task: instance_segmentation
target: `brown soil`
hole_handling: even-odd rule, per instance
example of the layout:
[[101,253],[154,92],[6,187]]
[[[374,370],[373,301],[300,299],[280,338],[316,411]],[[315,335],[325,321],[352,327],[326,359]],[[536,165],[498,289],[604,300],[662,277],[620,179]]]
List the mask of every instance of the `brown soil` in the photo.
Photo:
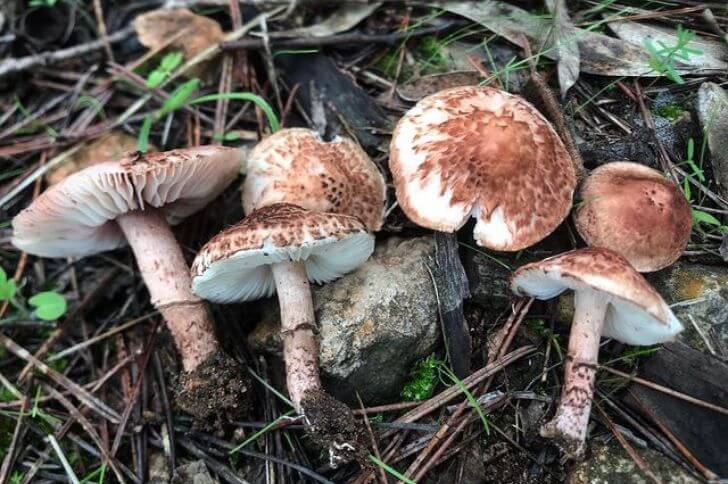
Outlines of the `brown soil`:
[[181,374],[178,383],[175,394],[175,400],[178,407],[195,417],[200,423],[214,421],[228,422],[238,419],[247,413],[250,408],[250,397],[249,390],[251,386],[246,369],[220,349],[214,355],[197,367],[193,372]]
[[329,454],[330,465],[335,468],[340,465],[355,460],[363,462],[367,446],[363,429],[354,417],[351,409],[323,391],[314,390],[308,392],[301,403],[302,410],[306,420],[306,433],[310,440],[319,447],[328,450]]

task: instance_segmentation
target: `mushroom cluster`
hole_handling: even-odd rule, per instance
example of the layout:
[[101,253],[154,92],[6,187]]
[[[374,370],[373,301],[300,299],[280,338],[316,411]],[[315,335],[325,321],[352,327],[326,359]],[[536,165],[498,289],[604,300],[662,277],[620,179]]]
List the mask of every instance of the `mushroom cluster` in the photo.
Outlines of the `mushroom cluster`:
[[281,330],[288,391],[294,409],[303,417],[308,436],[321,447],[328,450],[330,463],[333,467],[362,455],[361,432],[349,408],[323,391],[319,374],[317,328],[309,282],[322,283],[331,281],[351,271],[368,259],[374,249],[373,232],[381,227],[384,215],[385,185],[382,175],[363,150],[352,140],[340,138],[325,143],[314,131],[293,128],[279,131],[257,145],[248,158],[247,174],[243,188],[243,202],[246,218],[215,236],[201,249],[192,266],[192,291],[200,297],[219,303],[251,301],[277,293],[281,317]]
[[[280,130],[259,143],[248,156],[241,201],[247,217],[208,240],[189,269],[170,226],[204,207],[236,178],[243,155],[239,149],[202,147],[143,155],[130,153],[120,161],[95,164],[52,186],[13,220],[13,244],[28,253],[49,257],[83,257],[129,244],[154,304],[171,332],[184,365],[180,406],[201,419],[221,408],[217,380],[210,378],[223,366],[243,382],[245,373],[221,350],[205,300],[222,303],[250,301],[278,294],[288,393],[312,440],[327,450],[333,467],[363,455],[362,432],[348,407],[325,392],[321,383],[316,319],[310,283],[327,283],[357,268],[374,252],[374,233],[383,226],[387,186],[378,168],[354,140],[339,138],[326,142],[311,130],[296,128]],[[391,140],[389,164],[399,206],[412,221],[429,229],[453,233],[474,217],[473,237],[479,246],[512,253],[532,246],[556,230],[570,214],[577,181],[576,167],[552,125],[525,99],[493,88],[468,86],[448,89],[422,99],[398,121]],[[654,170],[630,162],[612,162],[595,169],[580,187],[580,203],[574,212],[575,227],[588,246],[517,268],[510,282],[514,294],[548,300],[567,290],[574,291],[575,305],[561,398],[554,418],[540,430],[543,436],[554,438],[570,457],[583,454],[595,382],[601,336],[634,345],[650,345],[672,340],[683,328],[661,297],[640,274],[669,266],[683,253],[691,230],[691,208],[676,186]],[[235,399],[223,408],[230,412],[243,405]]]
[[[392,136],[389,164],[401,208],[410,219],[423,227],[454,233],[472,217],[476,219],[472,237],[479,246],[502,251],[517,251],[534,245],[555,230],[568,216],[577,182],[575,166],[551,124],[525,99],[491,88],[470,86],[448,89],[422,99],[400,119]],[[512,276],[511,287],[515,294],[548,300],[567,290],[575,291],[575,313],[570,334],[561,399],[553,420],[542,427],[541,435],[555,439],[569,457],[580,457],[583,453],[595,382],[600,336],[608,337],[633,345],[651,345],[672,340],[683,328],[660,296],[639,273],[658,270],[675,262],[685,249],[691,230],[691,209],[678,187],[655,170],[630,162],[610,162],[593,171],[580,188],[581,201],[573,216],[577,230],[589,247],[520,267]]]

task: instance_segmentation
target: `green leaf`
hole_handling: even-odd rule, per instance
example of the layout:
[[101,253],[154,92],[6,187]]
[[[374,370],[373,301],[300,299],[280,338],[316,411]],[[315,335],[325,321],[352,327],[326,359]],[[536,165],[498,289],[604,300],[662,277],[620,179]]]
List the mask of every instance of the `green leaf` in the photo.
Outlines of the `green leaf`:
[[705,223],[713,226],[720,227],[722,224],[717,218],[710,214],[702,211],[693,209],[692,214],[693,221],[699,223]]
[[403,474],[387,464],[375,456],[370,454],[369,456],[370,460],[403,483],[408,484],[415,484],[415,481],[408,478]]
[[137,140],[137,150],[140,152],[145,153],[148,151],[149,143],[149,138],[152,125],[152,118],[148,114],[144,119],[141,127],[139,133]]
[[280,128],[280,124],[278,118],[270,105],[262,98],[256,94],[245,92],[232,92],[228,93],[221,93],[208,95],[199,97],[190,102],[190,105],[219,100],[220,99],[226,99],[248,101],[255,103],[265,114],[268,120],[272,132],[277,132]]
[[153,70],[149,75],[146,82],[146,86],[150,88],[155,88],[159,86],[164,80],[167,75],[167,73],[161,70]]
[[8,279],[7,275],[4,270],[0,267],[0,300],[4,301],[8,301],[14,297],[17,288],[15,282],[12,278]]
[[155,114],[155,118],[159,119],[168,114],[184,106],[195,91],[199,88],[200,80],[196,78],[194,78],[178,86],[164,102],[161,109]]
[[161,69],[168,73],[170,72],[179,66],[183,59],[183,54],[180,52],[173,52],[164,56],[160,64]]
[[53,291],[45,291],[37,294],[29,299],[29,304],[35,308],[35,314],[40,320],[49,321],[55,320],[64,315],[67,309],[67,304],[65,299],[59,294]]

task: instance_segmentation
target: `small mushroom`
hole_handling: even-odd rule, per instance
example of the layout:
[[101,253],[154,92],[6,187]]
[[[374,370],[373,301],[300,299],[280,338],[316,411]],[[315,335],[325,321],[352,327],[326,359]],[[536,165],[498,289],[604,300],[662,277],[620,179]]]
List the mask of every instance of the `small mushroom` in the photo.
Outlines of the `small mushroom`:
[[355,216],[365,223],[371,232],[379,230],[383,222],[386,187],[383,177],[373,162],[357,143],[347,138],[337,137],[329,142],[324,142],[316,132],[301,128],[291,128],[278,131],[261,142],[253,149],[248,159],[246,177],[243,189],[243,206],[246,214],[252,213],[255,209],[275,203],[290,203],[314,211],[339,213]]
[[[200,382],[191,374],[205,363],[220,357],[218,342],[214,334],[212,317],[206,304],[191,292],[189,269],[170,227],[203,207],[225,189],[238,175],[241,158],[239,150],[220,147],[200,147],[143,155],[136,153],[128,154],[119,161],[96,164],[69,176],[47,190],[13,219],[13,243],[17,248],[35,255],[47,257],[82,257],[118,248],[128,243],[133,251],[142,276],[150,293],[152,303],[163,316],[179,351],[189,384],[199,390]],[[186,408],[198,417],[205,417],[205,411],[196,412]]]
[[319,372],[315,317],[309,281],[324,283],[335,279],[359,266],[370,256],[374,248],[374,238],[359,219],[347,215],[310,211],[291,204],[276,203],[254,211],[238,224],[228,228],[211,239],[199,252],[192,266],[192,287],[195,294],[211,301],[222,303],[249,301],[269,296],[277,291],[281,315],[281,331],[284,347],[288,391],[295,410],[304,416],[307,430],[315,442],[328,449],[332,466],[349,460],[360,452],[358,429],[350,410],[322,391]]
[[542,427],[540,435],[554,439],[569,457],[579,458],[583,453],[595,383],[600,337],[605,336],[632,345],[651,345],[672,340],[684,328],[661,297],[639,273],[620,255],[607,249],[597,248],[584,248],[522,266],[513,273],[510,289],[516,294],[546,300],[570,289],[574,291],[575,312],[570,333],[561,398],[554,418]]
[[501,251],[517,251],[534,244],[549,234],[568,216],[576,183],[575,167],[563,144],[549,122],[530,104],[521,98],[493,88],[468,86],[448,89],[422,99],[400,119],[392,136],[389,162],[399,204],[410,219],[421,226],[444,232],[455,232],[471,217],[477,218],[473,236],[478,245]]
[[600,166],[592,172],[580,188],[580,203],[574,213],[574,218],[576,229],[589,246],[608,248],[622,254],[639,272],[653,272],[668,266],[677,260],[686,248],[692,228],[692,215],[690,205],[678,187],[667,179],[657,170],[632,162],[612,162]]

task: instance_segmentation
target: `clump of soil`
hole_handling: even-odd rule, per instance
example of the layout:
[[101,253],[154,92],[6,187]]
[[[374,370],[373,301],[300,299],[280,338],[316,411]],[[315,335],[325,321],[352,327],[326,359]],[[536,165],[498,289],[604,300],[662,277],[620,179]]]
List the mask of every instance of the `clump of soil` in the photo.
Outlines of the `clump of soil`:
[[311,441],[319,447],[328,450],[331,467],[335,468],[342,464],[356,460],[363,464],[366,448],[365,435],[363,429],[354,417],[350,409],[345,405],[321,390],[310,390],[301,402],[302,412],[307,420],[306,432]]
[[176,404],[183,410],[202,422],[214,420],[219,421],[233,421],[245,415],[250,410],[250,392],[251,384],[246,369],[236,361],[221,350],[217,350],[213,355],[191,372],[180,374],[175,394]]

